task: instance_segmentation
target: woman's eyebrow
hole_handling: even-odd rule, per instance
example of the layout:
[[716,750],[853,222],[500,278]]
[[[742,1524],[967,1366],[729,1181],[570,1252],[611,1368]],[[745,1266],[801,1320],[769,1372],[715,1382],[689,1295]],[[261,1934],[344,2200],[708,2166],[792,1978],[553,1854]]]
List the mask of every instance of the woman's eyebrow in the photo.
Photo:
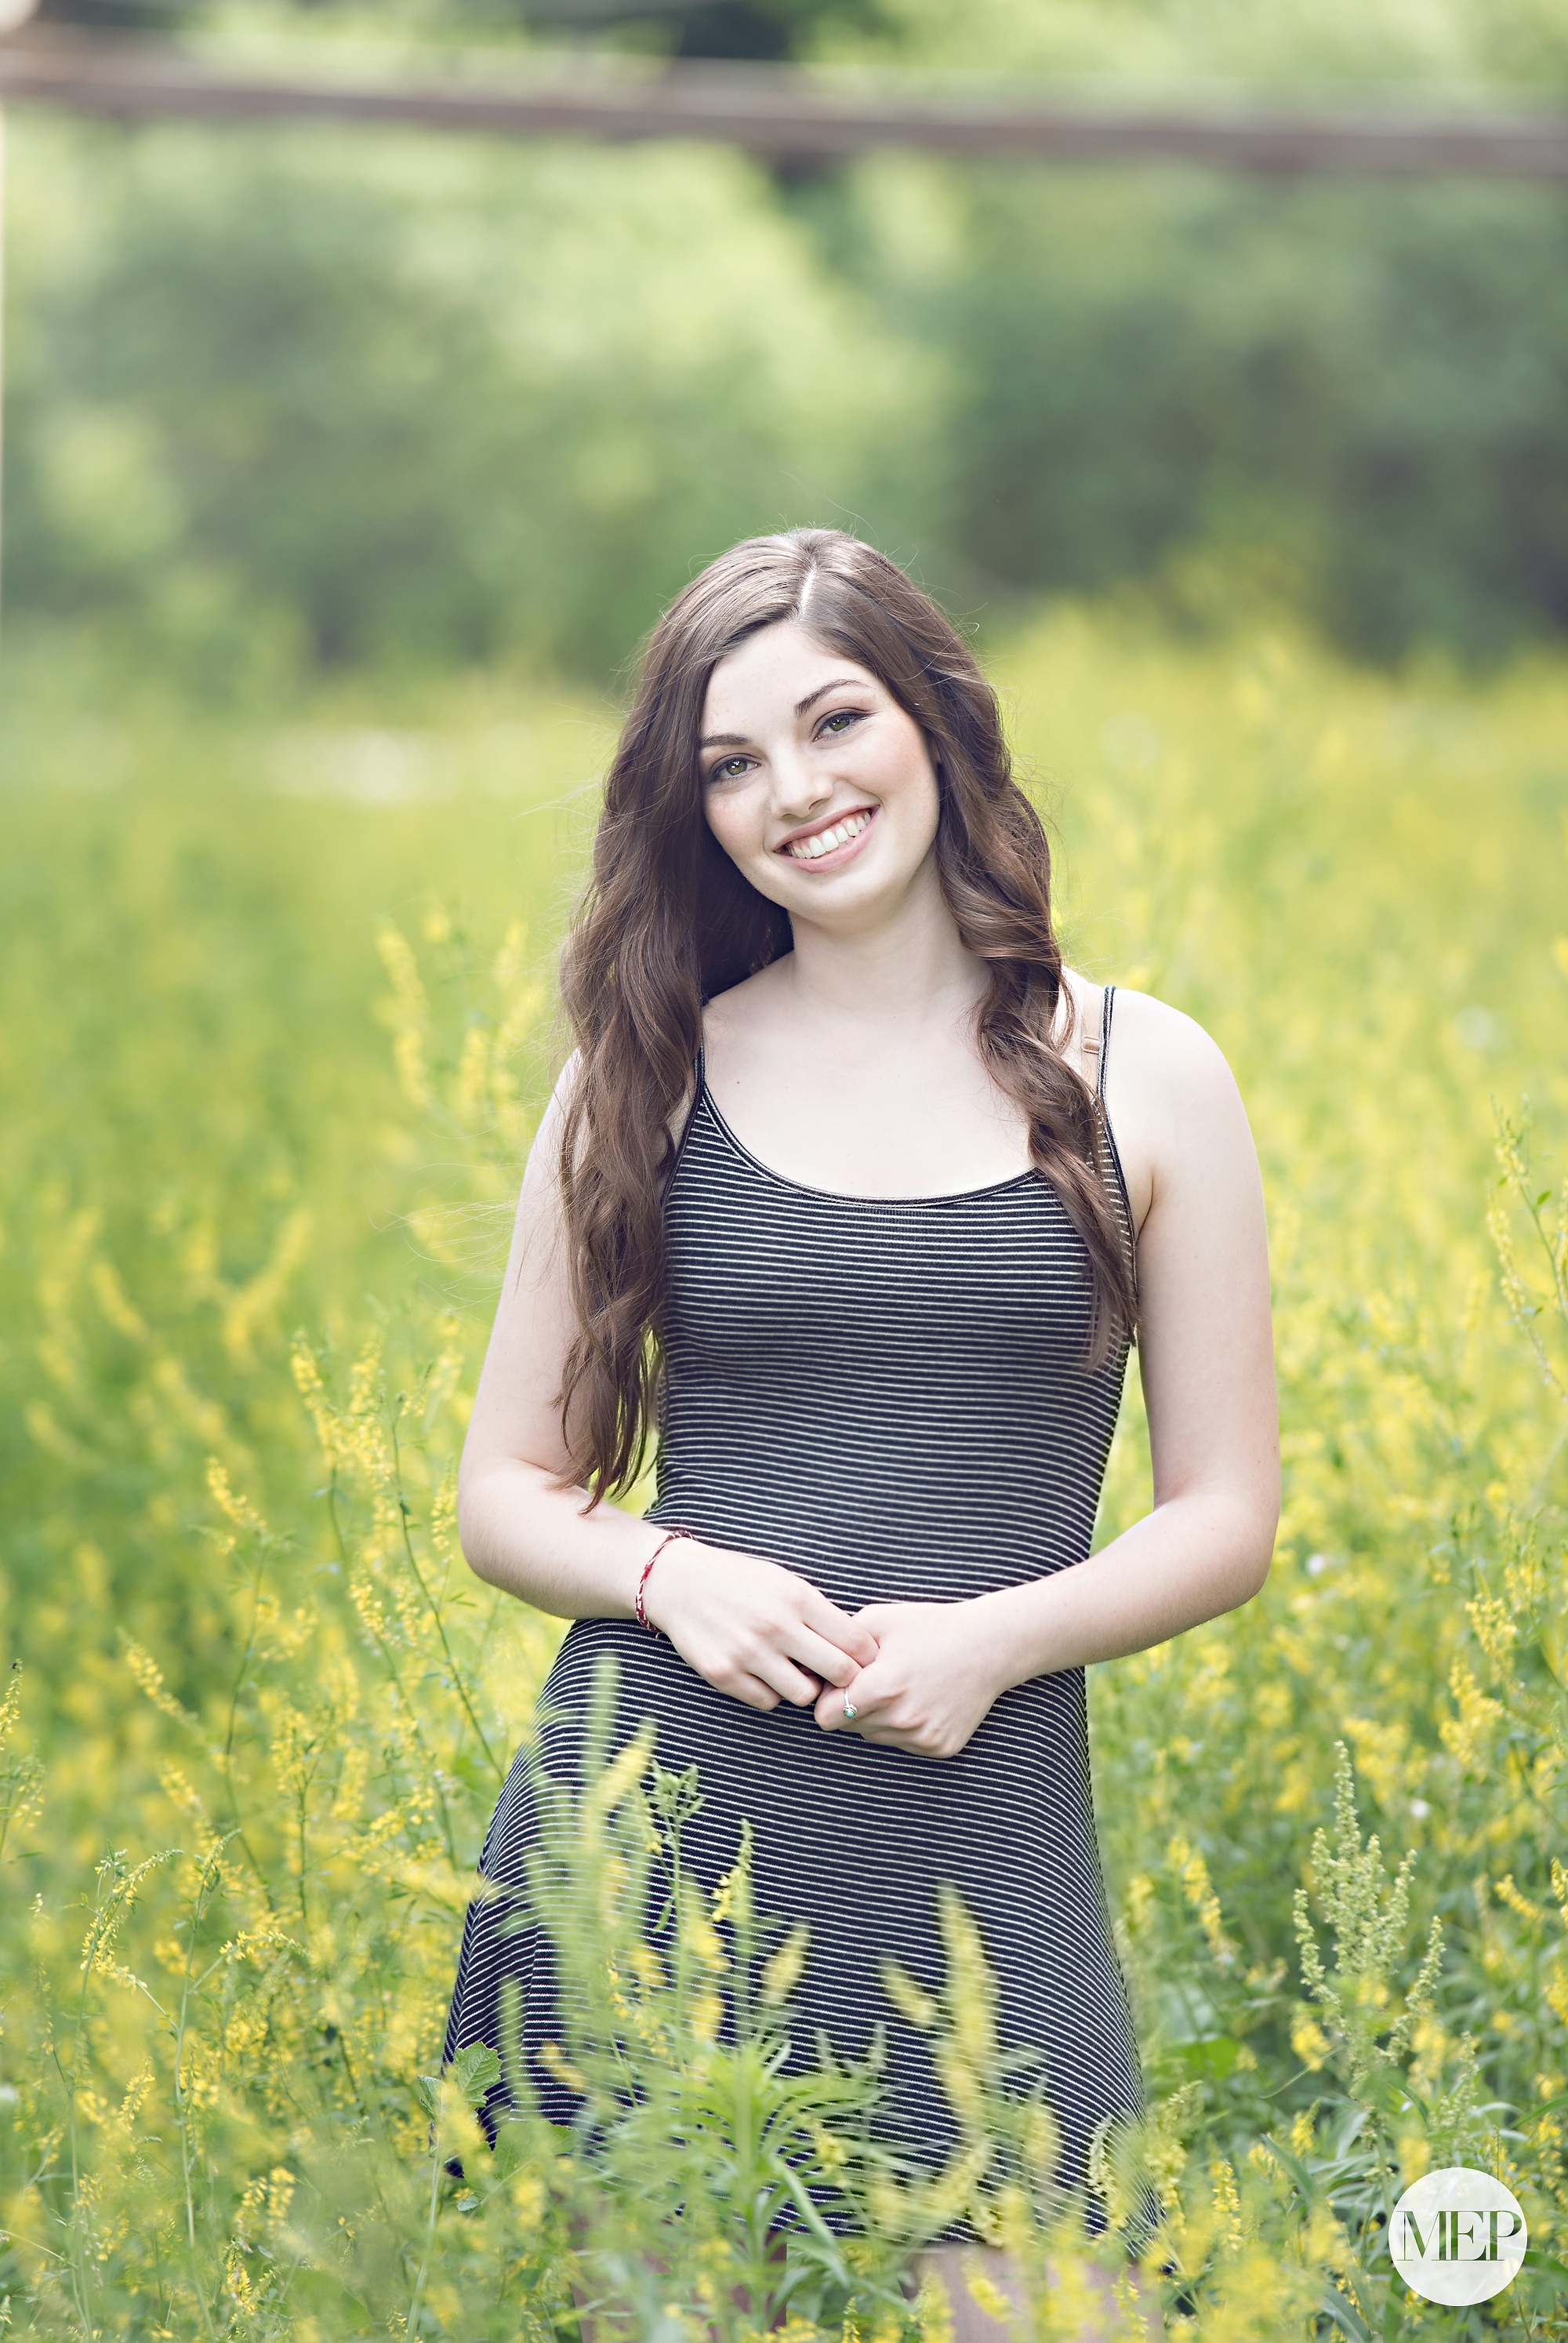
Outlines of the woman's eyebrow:
[[865,689],[864,678],[839,677],[824,683],[796,704],[793,711],[796,717],[802,716],[822,697],[841,687]]
[[[823,697],[840,687],[864,688],[864,678],[840,677],[830,679],[816,689],[794,706],[793,713],[798,718],[807,713],[813,705]],[[749,745],[746,736],[732,733],[704,735],[699,741],[699,749],[719,747],[738,747]]]

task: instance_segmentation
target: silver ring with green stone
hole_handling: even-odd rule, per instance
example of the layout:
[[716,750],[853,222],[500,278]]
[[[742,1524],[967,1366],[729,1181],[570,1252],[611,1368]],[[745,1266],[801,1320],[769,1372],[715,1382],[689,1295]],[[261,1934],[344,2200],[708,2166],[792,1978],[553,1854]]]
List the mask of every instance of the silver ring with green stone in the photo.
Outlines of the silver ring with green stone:
[[846,1721],[852,1721],[858,1716],[858,1711],[846,1695],[843,1705],[843,1711]]

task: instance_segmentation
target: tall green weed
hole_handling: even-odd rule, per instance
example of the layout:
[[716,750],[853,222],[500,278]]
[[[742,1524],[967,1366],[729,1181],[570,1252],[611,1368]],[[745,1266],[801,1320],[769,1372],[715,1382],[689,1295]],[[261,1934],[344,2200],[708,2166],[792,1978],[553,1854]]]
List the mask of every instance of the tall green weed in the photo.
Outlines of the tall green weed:
[[[527,2111],[486,2148],[472,2112],[496,2078],[482,2052],[439,2072],[444,2004],[482,1828],[557,1644],[558,1626],[478,1588],[455,1548],[452,1481],[509,1192],[548,1073],[547,958],[581,844],[575,794],[597,713],[457,699],[408,729],[457,775],[448,795],[278,794],[301,736],[220,738],[150,700],[92,739],[123,779],[89,796],[45,766],[46,674],[12,693],[6,800],[14,840],[0,1039],[7,1100],[5,1590],[15,1652],[0,1769],[2,2301],[15,2333],[143,2337],[568,2336],[580,2308],[636,2335],[940,2333],[940,2303],[902,2290],[912,2251],[959,2204],[1030,2277],[1036,2335],[1074,2331],[1072,2253],[1051,2219],[1049,2132],[1005,2093],[987,2033],[984,1952],[952,1906],[941,2003],[912,2011],[890,1977],[889,2023],[923,2023],[963,2110],[968,2153],[931,2189],[877,2127],[877,2072],[780,2064],[798,1938],[790,1915],[751,1912],[745,1846],[717,1904],[682,1879],[678,1834],[695,1783],[612,1747],[587,1807],[559,1815],[550,1904],[582,1985],[559,2056],[586,2083],[593,2122],[563,2136]],[[1563,1194],[1550,1154],[1563,1128],[1563,678],[1526,669],[1476,697],[1435,676],[1377,684],[1270,637],[1195,655],[1114,620],[1059,614],[1002,663],[1037,783],[1061,797],[1067,910],[1079,964],[1161,991],[1208,1022],[1237,1065],[1261,1144],[1273,1230],[1288,1489],[1273,1576],[1248,1610],[1093,1676],[1100,1822],[1153,2094],[1144,2140],[1104,2143],[1093,2186],[1132,2236],[1142,2155],[1173,2331],[1222,2337],[1560,2334],[1568,2059],[1568,1875],[1563,1868]],[[1424,2308],[1391,2276],[1383,2225],[1407,2179],[1449,2159],[1496,2170],[1526,2204],[1532,2262],[1489,2309]],[[1137,1394],[1119,1434],[1101,1534],[1148,1501]],[[314,773],[353,774],[364,712],[325,709],[312,727]],[[509,799],[483,786],[498,724],[523,769]],[[658,1877],[666,1926],[639,1928],[641,1883]]]

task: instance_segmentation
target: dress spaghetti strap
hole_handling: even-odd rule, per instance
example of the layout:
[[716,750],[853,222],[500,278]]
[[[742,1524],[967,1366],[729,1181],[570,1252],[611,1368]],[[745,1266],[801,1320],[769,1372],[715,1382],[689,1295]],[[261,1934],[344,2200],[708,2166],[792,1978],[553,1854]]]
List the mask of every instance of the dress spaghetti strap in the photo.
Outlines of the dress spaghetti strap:
[[1102,1006],[1100,1041],[1098,1050],[1098,1070],[1096,1086],[1096,1096],[1103,1112],[1105,1093],[1106,1071],[1111,1028],[1115,986],[1108,984],[1102,988]]
[[1106,1080],[1116,986],[1107,984],[1102,990],[1102,1005],[1095,1090],[1095,1105],[1108,1182],[1120,1207],[1128,1259],[1135,1294],[1138,1285],[1136,1232],[1130,1195],[1114,1130],[1111,1122],[1106,1101]]
[[669,1162],[666,1184],[667,1191],[684,1158],[700,1107],[707,1091],[704,1047],[699,1041],[694,1063],[694,1078],[691,1094],[678,1138]]

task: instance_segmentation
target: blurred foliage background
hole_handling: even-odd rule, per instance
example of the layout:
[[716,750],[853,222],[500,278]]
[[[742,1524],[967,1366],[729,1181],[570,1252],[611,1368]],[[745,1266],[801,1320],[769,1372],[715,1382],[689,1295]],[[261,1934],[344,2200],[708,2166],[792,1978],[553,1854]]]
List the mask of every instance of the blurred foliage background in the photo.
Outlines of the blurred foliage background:
[[[310,129],[71,128],[25,118],[15,128],[7,605],[14,624],[83,619],[212,689],[347,664],[538,661],[602,678],[697,563],[747,528],[808,517],[859,525],[986,628],[1007,627],[1040,595],[1141,585],[1199,628],[1237,584],[1294,608],[1355,658],[1389,662],[1432,645],[1484,662],[1568,627],[1568,214],[1550,186],[1235,180],[1176,170],[1065,171],[894,156],[781,171],[695,146],[612,151]],[[893,0],[847,6],[725,0],[668,10],[563,1],[524,20],[496,6],[151,11],[249,54],[317,55],[324,41],[428,64],[460,35],[495,42],[513,65],[569,36],[589,53],[762,55],[991,78],[1046,73],[1087,93],[1539,106],[1568,91],[1568,20],[1557,0],[1376,0],[1370,7],[998,0],[958,13]]]

